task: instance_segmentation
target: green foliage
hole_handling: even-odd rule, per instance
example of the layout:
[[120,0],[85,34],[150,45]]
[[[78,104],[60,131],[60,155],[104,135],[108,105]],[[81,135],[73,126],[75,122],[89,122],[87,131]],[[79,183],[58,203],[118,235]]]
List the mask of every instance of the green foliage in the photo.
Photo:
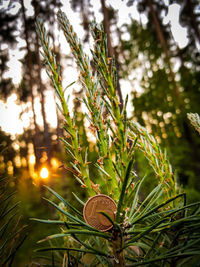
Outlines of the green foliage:
[[[51,235],[40,241],[49,241],[51,246],[53,240],[59,240],[57,245],[39,249],[40,252],[51,251],[56,251],[55,258],[59,263],[68,264],[68,266],[112,266],[137,266],[146,265],[162,266],[181,265],[194,259],[199,253],[200,242],[199,235],[199,202],[187,205],[185,193],[179,193],[175,185],[174,175],[166,154],[162,152],[157,141],[140,125],[127,119],[126,105],[128,98],[126,98],[122,112],[120,114],[119,103],[117,96],[117,74],[114,60],[107,57],[106,37],[102,27],[94,22],[91,26],[91,31],[94,41],[94,47],[91,51],[93,63],[83,51],[82,45],[65,14],[59,10],[58,15],[59,24],[64,33],[80,71],[79,81],[84,91],[84,96],[79,100],[88,108],[85,116],[90,124],[89,130],[94,136],[96,141],[94,145],[98,155],[97,161],[89,162],[87,148],[81,146],[79,135],[80,130],[77,126],[76,115],[71,116],[65,98],[59,66],[43,24],[41,21],[37,20],[37,30],[43,49],[43,54],[48,70],[48,74],[52,81],[61,104],[60,109],[64,119],[64,128],[67,136],[62,140],[67,152],[71,158],[70,167],[74,176],[84,189],[88,197],[101,193],[108,195],[114,199],[117,204],[117,212],[113,222],[105,212],[101,213],[112,222],[113,227],[110,231],[102,232],[87,224],[83,219],[82,210],[84,204],[75,193],[76,207],[70,203],[52,189],[47,187],[51,194],[58,199],[58,203],[49,199],[45,199],[49,204],[58,210],[59,218],[55,220],[49,220],[33,219],[49,225],[59,225],[61,232]],[[153,169],[157,185],[149,194],[141,194],[145,177],[139,180],[133,169],[136,148],[142,151]],[[92,176],[88,165],[96,166],[97,176]]]
[[[135,3],[141,16],[144,15],[148,20],[144,23],[133,19],[131,23],[127,25],[123,25],[122,32],[121,50],[122,56],[121,73],[121,77],[128,79],[132,85],[133,91],[133,96],[132,101],[134,109],[133,118],[152,132],[155,137],[158,137],[160,145],[166,148],[171,162],[176,170],[176,175],[179,181],[184,187],[188,186],[192,189],[199,191],[199,175],[200,141],[197,135],[194,134],[187,120],[187,112],[199,113],[199,59],[197,43],[193,40],[199,38],[194,29],[199,16],[190,16],[192,13],[196,14],[197,8],[195,3],[188,5],[187,1],[177,1],[180,5],[180,18],[189,35],[189,42],[182,50],[175,41],[170,33],[170,23],[164,23],[165,13],[170,5],[166,4],[162,1],[153,1],[141,0],[139,1],[129,1],[130,6]],[[142,172],[142,166],[138,166],[138,172]],[[189,23],[191,17],[195,22]],[[157,17],[157,23],[155,23],[155,17]],[[130,35],[127,39],[127,31]]]
[[[0,208],[1,206],[0,213],[0,266],[14,266],[16,254],[26,238],[26,234],[24,232],[25,225],[21,225],[21,217],[18,216],[18,204],[20,203],[15,201],[14,196],[16,192],[10,189],[10,185],[11,181],[8,177],[0,176]],[[2,154],[4,150],[1,150],[0,155]]]
[[[53,217],[54,213],[46,203],[45,201],[41,201],[42,197],[41,197],[44,193],[39,186],[34,185],[33,181],[28,172],[22,172],[21,176],[18,180],[16,187],[16,193],[15,197],[16,201],[20,202],[19,209],[18,207],[18,212],[21,216],[21,223],[28,225],[26,229],[27,235],[28,235],[26,241],[22,246],[18,252],[16,256],[16,266],[25,266],[30,265],[39,264],[38,262],[37,255],[33,254],[33,250],[37,248],[37,242],[41,237],[41,232],[45,235],[50,235],[52,232],[52,230],[57,231],[59,228],[55,225],[52,227],[48,227],[44,224],[39,224],[33,221],[28,220],[31,217],[38,217],[40,218]],[[57,184],[56,179],[60,182],[60,178],[54,179],[54,183],[53,185],[55,189],[64,194],[65,190],[61,191]],[[41,265],[44,261],[40,260]]]

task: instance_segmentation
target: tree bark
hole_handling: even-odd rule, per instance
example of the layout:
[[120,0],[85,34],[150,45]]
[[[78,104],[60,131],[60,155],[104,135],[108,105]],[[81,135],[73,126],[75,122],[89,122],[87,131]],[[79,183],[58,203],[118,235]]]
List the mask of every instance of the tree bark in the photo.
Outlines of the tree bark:
[[200,41],[200,31],[198,27],[198,20],[196,19],[196,15],[194,13],[194,6],[192,1],[190,0],[186,0],[186,7],[188,10],[190,21],[190,25],[193,30],[198,41],[199,43]]
[[108,53],[108,57],[111,57],[115,56],[116,65],[118,77],[117,82],[117,91],[120,103],[119,107],[121,112],[123,108],[123,100],[120,86],[119,79],[119,65],[116,52],[113,47],[112,44],[111,36],[110,31],[110,24],[108,10],[105,4],[105,0],[101,0],[102,9],[103,15],[103,23],[104,29],[106,33],[107,37]]
[[169,52],[167,43],[165,39],[164,34],[161,27],[158,17],[153,6],[153,0],[147,0],[147,2],[149,6],[152,17],[155,27],[158,39],[159,40],[164,52],[165,56],[165,60],[169,70],[170,77],[172,81],[174,90],[174,94],[177,98],[179,103],[179,105],[182,109],[183,106],[183,103],[181,95],[178,87],[175,80],[175,75],[172,69],[170,59],[170,52]]
[[31,51],[29,38],[28,29],[28,22],[26,18],[24,3],[24,1],[22,0],[20,0],[22,8],[22,14],[24,25],[24,29],[26,45],[27,55],[27,61],[29,77],[29,83],[31,98],[31,103],[33,115],[34,131],[33,141],[34,151],[36,159],[36,164],[35,166],[37,170],[40,164],[40,155],[41,157],[40,150],[39,131],[39,129],[36,120],[36,115],[34,105],[33,83],[33,74],[32,72],[33,68]]
[[[38,70],[37,68],[38,76],[38,81],[40,96],[41,108],[43,121],[44,133],[44,138],[45,150],[47,154],[47,162],[50,167],[51,156],[52,158],[51,143],[51,139],[49,131],[49,126],[46,119],[45,104],[45,96],[44,94],[45,90],[44,85],[42,82],[41,74],[42,66],[40,57],[39,46],[39,42],[37,34],[36,35],[36,51]],[[38,9],[38,5],[37,1],[34,0],[33,2],[34,10],[34,16],[35,22],[39,13]]]
[[[57,137],[57,142],[56,146],[57,148],[57,152],[61,153],[62,151],[62,144],[60,138],[61,137],[63,137],[62,119],[59,109],[56,106],[57,125],[56,131]],[[55,45],[55,37],[53,31],[53,27],[50,27],[50,30],[53,43],[54,52],[56,56],[56,60],[60,67],[60,75],[62,78],[62,70],[61,59],[61,55],[60,50],[61,52],[60,43],[57,48]],[[52,22],[51,25],[53,26],[55,22],[54,18],[52,18]],[[55,89],[54,91],[54,98],[56,104],[56,98]]]

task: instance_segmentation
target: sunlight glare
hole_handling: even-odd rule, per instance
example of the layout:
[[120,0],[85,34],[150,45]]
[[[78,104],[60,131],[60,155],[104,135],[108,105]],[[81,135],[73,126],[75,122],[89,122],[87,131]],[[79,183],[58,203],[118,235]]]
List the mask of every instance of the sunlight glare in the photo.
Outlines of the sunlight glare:
[[32,166],[33,165],[35,164],[35,160],[36,160],[34,155],[32,155],[34,154],[30,155],[29,162]]
[[43,167],[40,172],[40,176],[43,180],[44,179],[48,178],[49,174],[49,172],[47,168],[45,167]]
[[51,161],[52,168],[55,169],[59,168],[59,165],[61,165],[57,159],[56,158],[52,158]]

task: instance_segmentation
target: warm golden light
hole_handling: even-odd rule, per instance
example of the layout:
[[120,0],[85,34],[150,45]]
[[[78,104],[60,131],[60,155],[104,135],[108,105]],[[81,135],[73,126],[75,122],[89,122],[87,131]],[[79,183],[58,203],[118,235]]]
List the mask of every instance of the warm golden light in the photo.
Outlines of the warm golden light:
[[45,167],[43,167],[40,172],[40,176],[43,180],[44,179],[48,178],[49,174],[49,172],[47,168]]
[[29,159],[29,163],[33,165],[35,164],[35,157],[32,153],[32,155],[30,155]]
[[51,160],[51,165],[53,169],[55,169],[59,168],[59,167],[61,164],[57,159],[53,157]]

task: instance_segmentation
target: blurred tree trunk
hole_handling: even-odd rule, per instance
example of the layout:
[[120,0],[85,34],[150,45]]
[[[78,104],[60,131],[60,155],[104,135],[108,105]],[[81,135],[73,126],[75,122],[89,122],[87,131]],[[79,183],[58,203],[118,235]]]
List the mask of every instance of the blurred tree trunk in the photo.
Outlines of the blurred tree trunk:
[[[62,151],[62,145],[60,140],[61,139],[59,138],[63,136],[62,119],[60,113],[60,112],[56,106],[57,125],[56,131],[57,137],[57,152],[61,153]],[[57,61],[60,65],[60,74],[62,78],[62,70],[61,61],[60,48],[60,44],[57,48],[55,47],[54,47],[56,55]],[[55,104],[56,102],[56,96],[54,93],[55,99]]]
[[[42,67],[41,62],[39,48],[39,42],[37,34],[36,35],[36,47],[37,65],[38,82],[39,92],[41,97],[40,97],[42,116],[43,120],[44,132],[44,140],[45,150],[47,154],[47,162],[50,168],[51,157],[52,157],[51,141],[51,137],[49,131],[49,126],[46,119],[45,104],[45,89],[44,85],[42,81],[41,74]],[[34,18],[36,22],[36,19],[39,14],[39,8],[38,4],[36,0],[33,1],[34,13]]]
[[0,96],[1,100],[6,100],[9,95],[15,90],[15,87],[12,81],[11,77],[6,77],[6,75],[5,75],[9,68],[8,66],[9,58],[9,52],[10,48],[14,48],[17,43],[17,38],[16,34],[17,30],[17,25],[16,21],[18,17],[18,13],[16,14],[12,14],[6,10],[0,8]]
[[114,55],[115,57],[116,65],[118,77],[117,82],[117,90],[120,103],[120,111],[122,111],[123,107],[123,100],[120,86],[119,79],[119,65],[118,61],[117,54],[112,45],[112,43],[110,31],[110,26],[109,13],[107,8],[105,4],[105,0],[101,0],[102,9],[103,17],[103,23],[104,29],[106,33],[107,37],[108,52],[108,56],[112,58]]
[[[57,139],[56,150],[56,151],[60,153],[62,152],[62,146],[60,138],[61,137],[63,136],[62,121],[62,120],[59,109],[56,106],[57,125],[56,130]],[[55,93],[54,95],[54,99],[55,103],[57,102]]]
[[108,55],[109,57],[113,57],[115,53],[112,44],[110,30],[110,22],[109,17],[108,10],[105,4],[105,0],[101,0],[102,9],[103,15],[103,23],[104,29],[107,35],[107,39],[108,51]]
[[[182,127],[184,135],[187,141],[192,148],[192,155],[194,162],[198,162],[199,160],[199,155],[197,147],[192,135],[189,121],[187,119],[186,113],[187,113],[185,108],[183,96],[182,95],[175,79],[175,75],[172,69],[171,64],[171,57],[170,52],[168,48],[167,42],[165,39],[159,19],[153,5],[153,0],[147,0],[147,2],[149,6],[153,21],[156,31],[158,39],[159,40],[164,52],[166,64],[169,69],[169,74],[173,85],[174,95],[177,99],[177,108],[181,110],[182,114],[181,118],[179,115],[179,117],[180,123]],[[196,164],[194,168],[197,174],[200,170],[200,167]],[[191,0],[186,0],[189,1]]]
[[188,16],[190,19],[190,25],[191,27],[194,31],[195,35],[198,40],[199,44],[200,42],[200,33],[199,26],[198,28],[199,23],[198,19],[197,14],[194,13],[194,5],[192,1],[190,0],[186,0],[186,10],[188,10],[189,16]]
[[147,2],[149,6],[152,17],[156,31],[158,39],[159,40],[164,52],[165,56],[165,60],[167,65],[169,69],[169,73],[172,81],[174,90],[174,94],[177,98],[179,103],[178,103],[180,108],[183,108],[183,101],[178,87],[175,80],[175,75],[172,69],[172,68],[170,60],[170,53],[168,47],[167,42],[165,39],[160,22],[158,17],[155,11],[153,4],[153,0],[147,0]]
[[22,0],[20,0],[22,8],[22,13],[24,28],[25,38],[27,54],[27,60],[28,60],[27,64],[28,64],[29,82],[31,97],[31,102],[33,115],[34,131],[33,141],[34,151],[36,159],[36,163],[35,166],[37,170],[40,164],[40,155],[41,157],[40,148],[39,129],[36,120],[36,115],[35,111],[34,104],[33,84],[33,74],[32,72],[33,68],[32,59],[32,55],[30,45],[30,43],[28,31],[28,22],[26,18],[24,3],[24,1]]
[[[62,78],[62,74],[61,57],[61,50],[60,43],[57,48],[55,45],[55,40],[54,29],[53,27],[56,21],[55,22],[55,17],[52,16],[51,19],[51,23],[50,32],[53,42],[54,54],[55,52],[57,63],[59,64],[60,68],[60,75]],[[57,143],[56,145],[57,149],[56,151],[60,153],[62,152],[62,146],[60,138],[61,137],[63,136],[62,119],[58,107],[56,107],[57,125],[56,131],[57,139]],[[53,91],[54,93],[54,97],[55,103],[57,102],[56,99],[56,94],[54,89]]]
[[23,115],[27,112],[26,108],[24,109],[23,105],[20,105],[21,111],[19,117],[21,121],[21,123],[23,127],[23,136],[22,140],[19,140],[19,142],[24,141],[24,144],[21,148],[21,144],[19,149],[20,153],[20,159],[24,158],[26,161],[27,165],[24,167],[23,168],[28,170],[29,168],[28,163],[29,165],[29,156],[30,156],[28,152],[28,144],[33,142],[31,142],[30,138],[29,140],[30,136],[30,133],[29,135],[27,128],[26,130],[23,124],[23,118],[22,120]]

